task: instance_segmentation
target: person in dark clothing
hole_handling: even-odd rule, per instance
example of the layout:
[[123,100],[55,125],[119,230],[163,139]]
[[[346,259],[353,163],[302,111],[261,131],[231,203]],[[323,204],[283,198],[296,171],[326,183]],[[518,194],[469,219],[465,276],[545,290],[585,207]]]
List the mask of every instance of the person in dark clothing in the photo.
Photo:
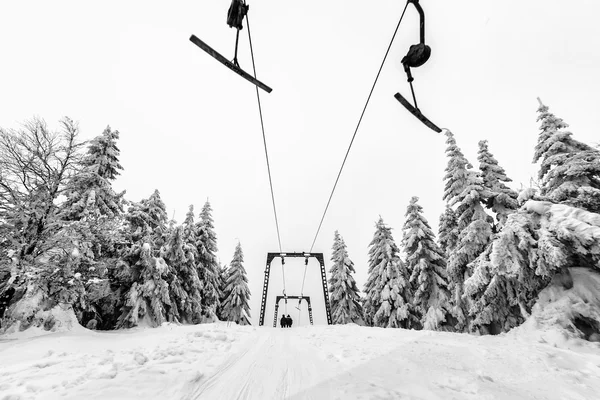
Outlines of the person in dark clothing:
[[285,315],[282,315],[282,316],[280,320],[280,324],[282,328],[285,328],[287,325],[287,319]]
[[287,318],[287,327],[292,327],[293,320],[292,319],[288,313]]

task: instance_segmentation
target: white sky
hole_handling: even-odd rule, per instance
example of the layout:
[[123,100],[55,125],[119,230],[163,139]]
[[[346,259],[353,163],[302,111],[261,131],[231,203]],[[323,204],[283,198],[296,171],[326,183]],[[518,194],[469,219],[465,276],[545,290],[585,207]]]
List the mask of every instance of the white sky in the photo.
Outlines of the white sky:
[[[127,198],[138,202],[158,188],[171,214],[181,223],[189,204],[195,204],[197,212],[208,197],[213,206],[221,262],[229,263],[238,239],[242,242],[252,294],[252,318],[258,318],[266,252],[278,250],[254,88],[187,40],[193,33],[230,58],[233,54],[235,31],[225,24],[229,1],[104,1],[100,3],[40,0],[0,3],[0,127],[12,128],[36,114],[55,128],[63,115],[79,121],[83,140],[95,137],[108,125],[120,131],[121,164],[126,168],[115,184],[117,190],[127,189]],[[451,129],[464,153],[476,167],[477,141],[488,138],[491,150],[518,187],[537,172],[531,162],[539,128],[536,121],[537,95],[570,125],[578,141],[598,142],[600,75],[600,27],[596,22],[600,4],[592,0],[467,1],[421,0],[426,13],[426,35],[433,54],[426,65],[413,71],[420,108],[439,126]],[[259,0],[250,2],[250,20],[259,79],[275,89],[271,94],[261,94],[284,252],[308,251],[334,181],[376,73],[405,2],[393,0],[370,1],[344,0],[290,2]],[[417,195],[435,232],[442,208],[443,178],[446,163],[444,138],[426,129],[394,100],[393,93],[410,94],[399,60],[418,39],[418,14],[409,8],[371,101],[313,252],[324,252],[328,270],[334,229],[341,231],[357,270],[356,278],[361,289],[367,274],[367,249],[379,214],[392,228],[398,243],[409,197]],[[287,294],[299,294],[301,282],[302,260],[288,261]],[[312,261],[305,293],[322,300],[317,262]],[[246,29],[242,31],[239,62],[251,72]],[[281,293],[281,267],[275,269],[269,293]],[[325,319],[314,299],[316,324]]]

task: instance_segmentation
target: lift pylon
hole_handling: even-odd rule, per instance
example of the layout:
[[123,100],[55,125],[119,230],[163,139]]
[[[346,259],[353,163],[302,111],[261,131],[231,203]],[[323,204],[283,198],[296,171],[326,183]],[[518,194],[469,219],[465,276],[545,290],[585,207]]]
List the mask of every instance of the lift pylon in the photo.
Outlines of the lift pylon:
[[[259,326],[263,326],[265,315],[269,281],[271,265],[271,262],[277,257],[284,259],[288,257],[295,258],[316,258],[320,265],[321,278],[324,297],[327,320],[328,325],[332,325],[332,320],[328,293],[326,273],[323,253],[268,253],[267,258],[261,303],[261,308],[259,322]],[[309,296],[291,296],[288,295],[284,296],[276,296],[275,321],[275,326],[276,326],[278,306],[280,300],[286,297],[289,299],[305,299]],[[312,311],[309,298],[309,312],[312,325]]]
[[273,328],[277,327],[278,315],[279,304],[282,299],[293,299],[304,300],[307,302],[308,308],[310,325],[313,325],[312,309],[311,304],[310,296],[277,296],[276,298],[274,318]]

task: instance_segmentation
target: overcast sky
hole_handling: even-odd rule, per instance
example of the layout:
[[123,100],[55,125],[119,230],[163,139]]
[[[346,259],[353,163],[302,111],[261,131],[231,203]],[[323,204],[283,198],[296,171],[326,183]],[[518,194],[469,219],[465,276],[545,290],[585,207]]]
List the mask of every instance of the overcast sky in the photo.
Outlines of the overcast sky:
[[[278,251],[278,246],[254,88],[188,41],[192,33],[232,59],[236,31],[225,25],[229,1],[133,1],[39,1],[0,2],[0,127],[13,128],[37,114],[55,128],[63,115],[79,121],[83,140],[97,136],[108,125],[120,132],[122,174],[115,183],[116,190],[127,189],[127,198],[138,202],[158,188],[171,216],[181,223],[190,203],[199,211],[208,197],[213,207],[221,262],[230,262],[238,239],[242,242],[252,295],[252,318],[258,320],[266,253]],[[569,124],[576,139],[590,143],[599,142],[600,43],[599,2],[592,0],[476,0],[421,0],[426,16],[426,36],[433,53],[427,65],[414,70],[416,95],[423,112],[439,126],[451,129],[467,158],[476,166],[477,141],[484,139],[517,188],[537,172],[531,161],[538,133],[537,96]],[[250,3],[250,23],[259,78],[274,89],[271,94],[261,93],[283,251],[308,251],[344,155],[376,73],[405,3],[397,0],[365,1],[352,0],[304,1],[257,0]],[[408,97],[410,92],[399,60],[418,39],[418,13],[409,8],[371,101],[313,252],[324,252],[328,270],[334,230],[340,230],[357,270],[356,278],[361,289],[367,274],[367,252],[376,221],[381,214],[399,244],[406,207],[411,197],[417,195],[435,232],[443,206],[443,177],[446,164],[444,137],[426,129],[392,97],[398,90]],[[310,263],[305,293],[314,297],[315,323],[325,322],[317,262]],[[287,293],[299,295],[304,261],[286,262]],[[269,292],[271,299],[282,290],[281,266],[276,260]],[[246,28],[240,43],[239,64],[251,73]],[[272,305],[265,322],[272,323]]]

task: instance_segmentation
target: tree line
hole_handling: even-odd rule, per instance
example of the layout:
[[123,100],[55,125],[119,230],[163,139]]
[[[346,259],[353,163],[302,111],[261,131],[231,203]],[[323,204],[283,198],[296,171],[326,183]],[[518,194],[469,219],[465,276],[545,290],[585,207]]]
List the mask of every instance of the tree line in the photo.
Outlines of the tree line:
[[206,201],[197,217],[191,205],[182,225],[168,219],[166,208],[158,190],[138,202],[125,200],[125,192],[117,193],[111,185],[123,169],[119,162],[120,151],[117,146],[119,132],[108,127],[98,136],[87,142],[79,141],[79,125],[67,117],[60,121],[60,130],[52,131],[41,118],[33,118],[17,130],[0,129],[0,329],[25,329],[31,326],[42,326],[50,330],[57,322],[54,310],[61,307],[71,309],[80,324],[92,329],[111,329],[141,325],[157,326],[165,322],[198,323],[220,319],[249,324],[248,289],[242,249],[239,242],[229,268],[222,266],[217,259],[217,241],[210,202]]
[[[490,151],[487,140],[480,141],[478,153],[479,168],[475,169],[461,151],[452,132],[445,131],[447,163],[443,198],[447,203],[439,222],[437,240],[424,216],[417,197],[412,198],[406,211],[400,246],[394,241],[390,228],[379,217],[374,235],[369,247],[368,278],[361,295],[352,276],[355,271],[341,236],[336,231],[334,239],[330,285],[332,312],[335,323],[356,323],[380,327],[442,330],[499,334],[519,325],[528,317],[540,291],[553,282],[558,282],[568,289],[573,285],[568,268],[579,267],[600,271],[600,150],[576,140],[563,120],[557,117],[541,101],[537,112],[540,129],[532,163],[540,163],[536,185],[518,192],[507,185],[511,180]],[[600,328],[600,320],[594,322]]]

